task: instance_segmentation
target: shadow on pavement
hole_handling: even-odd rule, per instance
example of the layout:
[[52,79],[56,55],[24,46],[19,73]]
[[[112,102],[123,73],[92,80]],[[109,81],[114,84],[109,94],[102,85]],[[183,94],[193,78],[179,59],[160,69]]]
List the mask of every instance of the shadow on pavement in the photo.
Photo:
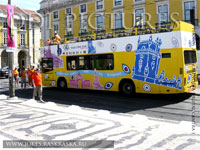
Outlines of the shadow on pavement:
[[[112,112],[119,113],[124,113],[134,111],[142,110],[152,108],[156,108],[173,104],[177,104],[183,102],[192,96],[192,94],[182,94],[164,95],[160,95],[140,94],[136,94],[133,96],[124,96],[117,92],[95,91],[90,90],[68,89],[64,90],[60,90],[56,88],[43,88],[43,97],[44,101],[54,102],[58,104],[71,105],[77,105],[81,107],[99,109],[107,110]],[[20,98],[31,99],[32,97],[33,89],[17,89],[16,92],[16,96]],[[8,91],[4,91],[6,92],[0,92],[3,94],[9,95]]]

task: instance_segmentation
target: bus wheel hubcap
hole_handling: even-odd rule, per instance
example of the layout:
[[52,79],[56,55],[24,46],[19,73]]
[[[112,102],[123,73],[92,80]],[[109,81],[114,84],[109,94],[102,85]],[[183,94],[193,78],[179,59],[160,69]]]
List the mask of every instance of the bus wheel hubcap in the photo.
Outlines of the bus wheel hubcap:
[[65,85],[64,81],[61,81],[60,84],[61,87],[65,87]]
[[125,83],[124,86],[123,90],[125,94],[130,94],[132,92],[132,88],[131,84],[127,83]]

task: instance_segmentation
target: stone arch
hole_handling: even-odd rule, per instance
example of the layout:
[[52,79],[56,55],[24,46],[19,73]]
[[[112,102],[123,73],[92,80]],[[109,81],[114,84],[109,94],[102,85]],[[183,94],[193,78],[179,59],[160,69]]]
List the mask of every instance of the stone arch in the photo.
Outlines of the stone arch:
[[8,62],[8,52],[5,51],[7,50],[3,50],[1,53],[1,68],[5,67],[9,65]]
[[22,50],[18,52],[18,64],[19,68],[26,67],[28,66],[27,61],[28,63],[28,55],[27,51],[23,50]]

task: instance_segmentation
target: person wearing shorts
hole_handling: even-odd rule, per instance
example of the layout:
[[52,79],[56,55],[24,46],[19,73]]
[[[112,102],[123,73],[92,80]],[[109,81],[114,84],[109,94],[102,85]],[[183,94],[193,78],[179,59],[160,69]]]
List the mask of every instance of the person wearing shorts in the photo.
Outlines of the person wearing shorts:
[[24,66],[21,71],[21,88],[26,88],[26,72]]
[[45,102],[42,100],[42,76],[38,68],[36,68],[35,72],[32,76],[32,81],[34,89],[33,94],[33,98],[34,100],[37,95],[38,92],[38,96],[41,102]]

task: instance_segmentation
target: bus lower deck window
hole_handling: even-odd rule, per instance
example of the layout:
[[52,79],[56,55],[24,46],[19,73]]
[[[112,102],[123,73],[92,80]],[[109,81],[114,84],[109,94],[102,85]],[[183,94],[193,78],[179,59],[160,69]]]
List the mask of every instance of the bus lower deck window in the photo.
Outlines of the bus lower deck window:
[[48,72],[53,70],[53,59],[51,58],[43,58],[41,63],[42,63],[41,67],[42,65],[42,72],[45,72],[43,73]]
[[68,56],[67,59],[67,70],[95,70],[93,69],[100,70],[113,70],[114,68],[114,58],[113,54],[100,54],[98,55],[94,55],[78,56]]

